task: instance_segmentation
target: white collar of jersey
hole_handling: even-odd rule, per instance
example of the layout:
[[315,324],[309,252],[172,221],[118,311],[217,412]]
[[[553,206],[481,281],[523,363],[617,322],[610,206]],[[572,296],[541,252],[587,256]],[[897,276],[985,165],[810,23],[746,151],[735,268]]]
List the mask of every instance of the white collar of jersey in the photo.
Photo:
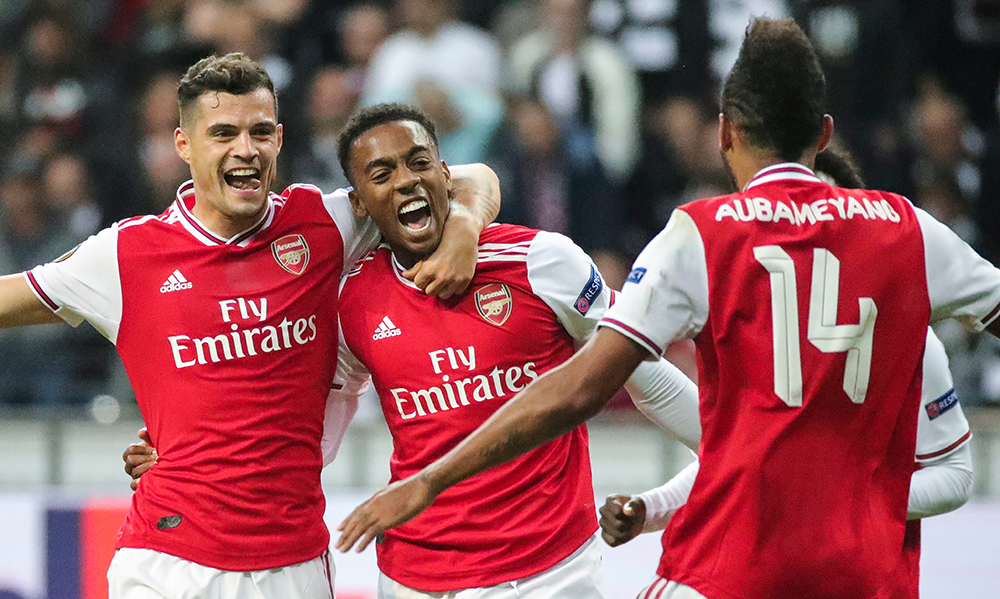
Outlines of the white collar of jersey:
[[176,198],[172,208],[179,216],[179,222],[197,239],[206,245],[236,245],[240,247],[245,247],[255,235],[270,225],[273,220],[275,212],[275,194],[269,193],[266,209],[257,222],[253,225],[228,239],[223,238],[213,233],[190,212],[195,199],[195,194],[193,180],[188,180],[179,187],[176,193]]
[[405,278],[402,274],[406,269],[398,261],[387,244],[384,243],[380,245],[380,249],[385,248],[389,250],[392,263],[393,271],[398,281],[407,286],[418,291],[422,290],[411,281]]
[[754,187],[759,185],[776,181],[789,180],[807,181],[819,183],[822,182],[811,169],[801,164],[792,162],[787,162],[768,166],[758,172],[754,176],[742,191],[745,192]]

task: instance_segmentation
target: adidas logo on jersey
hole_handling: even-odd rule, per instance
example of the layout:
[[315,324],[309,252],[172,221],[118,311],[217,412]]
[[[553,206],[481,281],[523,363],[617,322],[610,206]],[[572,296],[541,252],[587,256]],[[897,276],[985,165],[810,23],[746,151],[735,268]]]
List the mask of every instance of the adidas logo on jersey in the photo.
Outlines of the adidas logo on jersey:
[[377,328],[372,336],[373,340],[378,340],[390,337],[401,335],[401,330],[394,325],[387,315],[385,316]]
[[183,290],[192,288],[192,283],[186,280],[179,270],[175,270],[162,285],[160,289],[160,293],[165,293]]

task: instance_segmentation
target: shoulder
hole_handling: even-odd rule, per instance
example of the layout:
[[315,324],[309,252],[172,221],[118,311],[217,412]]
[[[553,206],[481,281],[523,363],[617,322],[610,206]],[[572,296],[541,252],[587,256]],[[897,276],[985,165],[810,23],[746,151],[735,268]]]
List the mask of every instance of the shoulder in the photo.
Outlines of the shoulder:
[[324,195],[322,191],[314,185],[303,183],[290,184],[280,195],[275,194],[271,194],[272,199],[277,202],[282,204],[293,201],[297,202],[302,201],[316,201],[321,199]]
[[391,253],[387,246],[383,245],[373,250],[368,252],[356,261],[349,269],[344,272],[342,284],[344,289],[367,277],[377,276],[384,274],[381,266],[390,265]]

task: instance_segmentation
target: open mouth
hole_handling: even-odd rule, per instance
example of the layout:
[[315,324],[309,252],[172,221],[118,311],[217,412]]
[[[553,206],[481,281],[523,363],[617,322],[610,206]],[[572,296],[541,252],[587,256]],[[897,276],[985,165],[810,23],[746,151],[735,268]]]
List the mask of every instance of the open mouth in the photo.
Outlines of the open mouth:
[[423,199],[418,199],[403,205],[399,210],[398,217],[399,221],[403,226],[412,231],[418,231],[422,230],[428,226],[430,220],[431,214],[429,203]]
[[229,186],[237,190],[244,191],[254,191],[259,189],[261,185],[261,174],[259,169],[248,167],[242,167],[229,170],[224,175],[224,179]]

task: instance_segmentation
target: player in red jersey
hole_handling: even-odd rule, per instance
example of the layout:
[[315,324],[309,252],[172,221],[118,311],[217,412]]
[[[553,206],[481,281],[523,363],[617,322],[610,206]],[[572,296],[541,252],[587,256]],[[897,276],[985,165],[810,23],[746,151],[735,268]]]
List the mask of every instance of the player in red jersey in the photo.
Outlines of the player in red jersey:
[[[973,476],[970,440],[971,432],[955,392],[944,346],[929,328],[923,362],[922,387],[917,430],[915,472],[911,477],[902,560],[883,591],[884,599],[919,599],[920,519],[956,510],[967,501],[972,490]],[[675,511],[686,502],[699,467],[695,461],[663,486],[631,497],[624,495],[610,496],[600,510],[602,535],[609,545],[617,546],[629,541],[641,532],[662,531]],[[815,171],[820,178],[840,187],[859,189],[865,185],[851,157],[844,150],[828,148],[816,156]],[[656,599],[670,581],[659,577],[640,593],[637,599]]]
[[[378,105],[359,112],[347,126],[339,142],[341,162],[355,187],[350,196],[358,218],[371,215],[386,243],[357,264],[346,276],[341,289],[341,363],[337,379],[348,402],[363,392],[371,375],[395,444],[390,466],[393,481],[404,478],[447,452],[529,382],[566,359],[591,333],[614,298],[590,259],[565,236],[509,225],[491,225],[480,236],[479,265],[469,291],[443,302],[420,293],[401,273],[436,249],[448,207],[449,170],[438,157],[435,127],[421,111],[403,105]],[[387,532],[377,548],[380,569],[379,598],[434,598],[445,592],[453,598],[603,598],[586,429],[581,426],[513,462],[481,474],[442,494],[429,511],[407,525]],[[639,368],[626,385],[644,411],[693,448],[699,435],[696,388],[675,368],[662,359]],[[372,288],[380,289],[379,302],[371,302]]]
[[[923,362],[922,389],[918,420],[916,448],[916,470],[911,477],[902,559],[893,575],[889,577],[880,597],[887,599],[919,599],[920,526],[921,519],[949,512],[963,506],[971,494],[973,479],[971,451],[969,444],[971,433],[955,392],[944,347],[929,328]],[[609,545],[616,546],[626,543],[640,533],[664,530],[674,513],[686,502],[698,471],[697,460],[662,486],[634,496],[620,495],[609,497],[600,510],[602,535]],[[664,578],[658,578],[637,595],[637,599],[658,599],[670,582]]]
[[[55,262],[0,279],[0,327],[66,320],[75,326],[86,320],[117,345],[159,458],[135,494],[109,574],[110,596],[123,599],[158,597],[245,597],[331,599],[332,583],[320,472],[322,466],[321,443],[326,413],[328,451],[333,452],[352,413],[352,405],[326,401],[335,375],[339,281],[344,268],[377,243],[378,233],[372,222],[354,218],[346,190],[327,195],[308,185],[292,185],[281,196],[270,193],[282,140],[272,82],[260,65],[239,54],[204,59],[190,68],[178,87],[181,126],[175,133],[177,152],[190,165],[193,180],[181,186],[174,204],[161,215],[126,219],[101,232]],[[444,295],[467,282],[475,265],[475,241],[488,215],[455,212],[449,228],[450,247],[434,287]],[[463,200],[495,214],[496,202],[481,199],[466,186]]]
[[697,346],[701,422],[700,467],[689,500],[672,519],[664,537],[665,555],[657,574],[671,581],[660,596],[672,598],[753,599],[878,597],[899,560],[903,542],[921,387],[921,363],[929,321],[955,317],[973,329],[1000,333],[1000,273],[939,222],[895,194],[866,190],[845,190],[823,183],[809,168],[832,135],[833,119],[822,112],[825,83],[816,55],[803,32],[790,20],[753,20],[723,91],[719,144],[742,192],[683,205],[637,260],[617,303],[607,312],[596,335],[573,358],[536,381],[442,459],[417,474],[382,491],[347,517],[338,547],[362,543],[420,513],[445,489],[484,469],[506,461],[573,428],[598,410],[638,364],[674,339],[694,338]]

